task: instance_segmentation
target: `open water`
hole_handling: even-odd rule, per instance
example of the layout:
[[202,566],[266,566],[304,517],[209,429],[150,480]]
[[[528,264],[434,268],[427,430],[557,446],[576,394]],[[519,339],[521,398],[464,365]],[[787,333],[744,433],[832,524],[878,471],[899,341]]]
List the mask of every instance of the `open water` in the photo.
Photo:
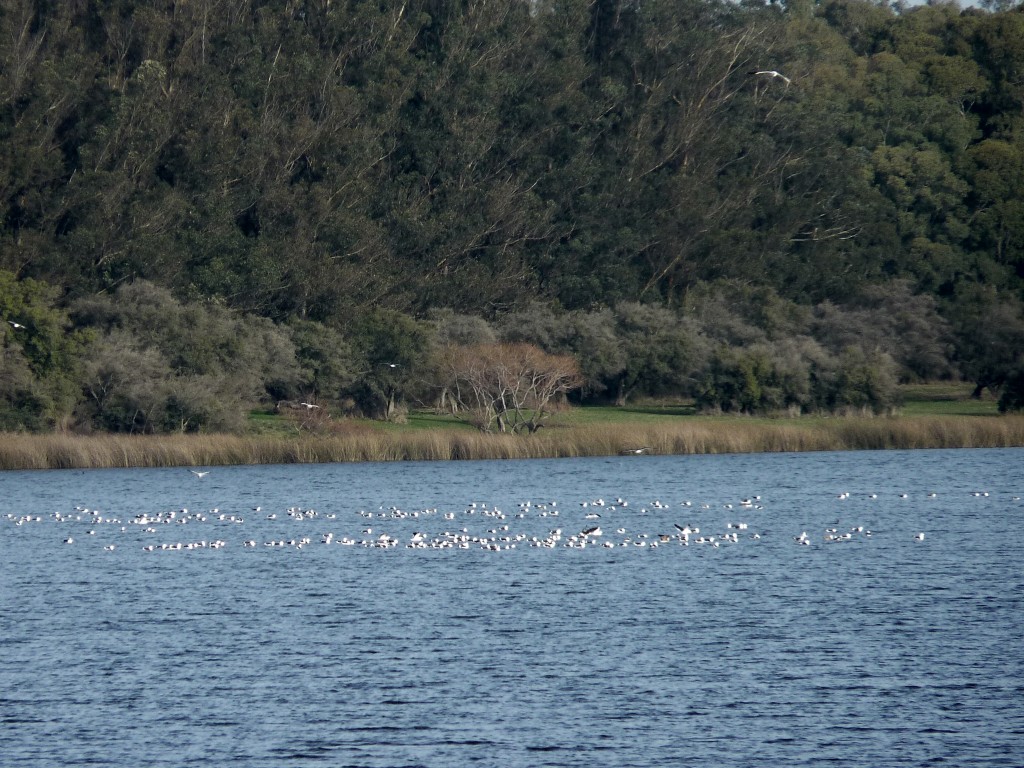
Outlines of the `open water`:
[[1024,451],[1014,449],[585,459],[546,461],[424,463],[213,468],[201,479],[182,469],[0,473],[0,764],[14,768],[62,766],[492,766],[496,768],[670,766],[1024,766]]

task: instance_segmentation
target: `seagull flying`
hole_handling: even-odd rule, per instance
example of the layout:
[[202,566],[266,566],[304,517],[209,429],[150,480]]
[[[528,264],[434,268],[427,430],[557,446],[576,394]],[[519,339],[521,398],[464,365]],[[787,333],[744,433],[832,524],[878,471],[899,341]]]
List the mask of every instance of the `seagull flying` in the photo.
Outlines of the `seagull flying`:
[[199,478],[201,478],[209,474],[209,471],[205,471],[189,470],[190,472]]
[[791,82],[791,79],[782,74],[776,70],[760,70],[748,73],[754,75],[769,76],[775,78],[779,78],[784,81],[788,86]]
[[25,326],[17,322],[10,320],[6,321],[15,329],[23,329],[26,327]]
[[319,405],[313,404],[307,402],[303,402],[299,404],[303,406],[304,406],[309,410],[315,409],[321,407]]

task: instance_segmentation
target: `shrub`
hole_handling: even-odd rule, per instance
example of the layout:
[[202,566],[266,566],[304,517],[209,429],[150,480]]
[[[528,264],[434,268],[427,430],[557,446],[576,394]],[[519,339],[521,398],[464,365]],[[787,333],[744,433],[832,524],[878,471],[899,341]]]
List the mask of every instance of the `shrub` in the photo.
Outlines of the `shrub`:
[[998,404],[998,408],[1001,413],[1024,410],[1024,359],[1020,365],[1009,374],[1003,387]]
[[883,413],[899,404],[897,365],[888,353],[879,350],[867,351],[858,346],[852,346],[845,349],[836,361],[828,384],[819,391],[818,402],[829,411],[869,410],[875,413]]
[[121,287],[115,297],[98,296],[78,301],[71,309],[78,322],[91,328],[97,336],[88,359],[83,362],[81,381],[82,399],[76,411],[80,425],[111,431],[138,432],[186,432],[242,429],[245,411],[260,402],[266,402],[296,390],[301,374],[290,333],[264,318],[242,315],[215,303],[183,305],[166,289],[141,281]]
[[852,409],[882,412],[894,406],[898,398],[896,365],[886,353],[877,351],[867,353],[859,347],[849,347],[839,356],[831,355],[811,338],[803,337],[770,343],[764,342],[744,347],[720,346],[713,354],[703,378],[703,385],[695,400],[701,410],[744,413],[795,413],[818,410],[834,412]]

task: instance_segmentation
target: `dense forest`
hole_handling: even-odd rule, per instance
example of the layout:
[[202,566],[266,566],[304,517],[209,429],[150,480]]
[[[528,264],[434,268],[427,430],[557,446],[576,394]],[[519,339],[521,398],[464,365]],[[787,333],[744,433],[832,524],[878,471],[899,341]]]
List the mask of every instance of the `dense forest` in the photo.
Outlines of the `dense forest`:
[[962,379],[1000,396],[1004,410],[1024,405],[1024,8],[998,1],[981,10],[944,2],[914,7],[865,1],[562,0],[1,0],[0,10],[0,429],[150,432],[241,429],[247,409],[284,401],[396,419],[409,403],[457,407],[455,360],[500,358],[484,351],[534,348],[552,360],[573,359],[572,399],[621,403],[640,396],[693,398],[706,411],[791,413],[894,408],[900,382]]

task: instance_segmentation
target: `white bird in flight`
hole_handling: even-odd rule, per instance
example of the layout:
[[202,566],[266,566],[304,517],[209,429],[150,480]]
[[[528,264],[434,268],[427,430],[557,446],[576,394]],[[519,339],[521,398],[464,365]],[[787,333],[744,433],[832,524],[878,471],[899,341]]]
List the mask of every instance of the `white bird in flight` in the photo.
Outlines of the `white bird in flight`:
[[23,329],[26,327],[25,326],[17,322],[10,320],[6,321],[15,329]]
[[319,405],[313,404],[307,402],[303,402],[299,404],[303,406],[304,406],[309,410],[315,409],[321,407]]
[[751,72],[750,74],[768,76],[775,78],[779,78],[784,81],[788,86],[791,82],[791,79],[782,74],[776,70],[760,70]]
[[199,478],[201,478],[209,474],[209,471],[205,471],[189,470],[190,472]]

